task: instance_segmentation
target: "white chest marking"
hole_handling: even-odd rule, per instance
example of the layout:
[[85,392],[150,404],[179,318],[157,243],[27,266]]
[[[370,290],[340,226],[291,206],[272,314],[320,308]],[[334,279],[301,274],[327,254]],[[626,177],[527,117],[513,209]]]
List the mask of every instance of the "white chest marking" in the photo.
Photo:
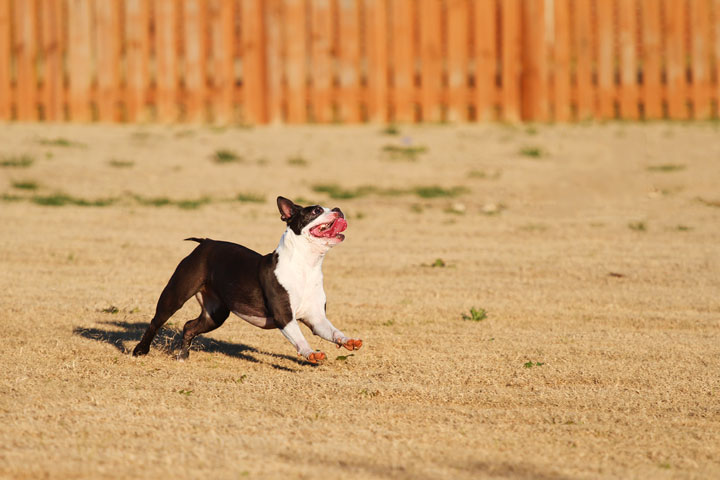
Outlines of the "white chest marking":
[[301,318],[323,310],[326,300],[323,284],[322,263],[325,251],[319,251],[303,239],[290,232],[286,232],[283,236],[277,249],[278,261],[275,271],[278,282],[287,290],[294,318]]

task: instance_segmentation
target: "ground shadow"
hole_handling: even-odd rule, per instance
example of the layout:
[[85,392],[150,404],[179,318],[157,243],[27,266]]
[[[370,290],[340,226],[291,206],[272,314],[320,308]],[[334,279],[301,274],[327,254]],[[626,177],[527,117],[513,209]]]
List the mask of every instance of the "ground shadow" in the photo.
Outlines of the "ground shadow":
[[[100,323],[111,327],[107,329],[80,327],[73,327],[73,334],[89,339],[109,344],[124,354],[129,354],[131,350],[124,345],[128,342],[133,344],[139,341],[148,324],[144,322],[105,321]],[[279,358],[291,361],[299,365],[310,365],[294,356],[273,353],[260,350],[254,347],[239,343],[235,343],[198,336],[193,341],[191,351],[200,351],[223,354],[235,358],[254,363],[268,363],[274,368],[289,371],[295,370],[273,363],[263,361],[250,354],[257,354],[275,358]],[[181,332],[167,328],[163,328],[157,334],[151,346],[169,355],[174,355],[178,351],[181,345]]]

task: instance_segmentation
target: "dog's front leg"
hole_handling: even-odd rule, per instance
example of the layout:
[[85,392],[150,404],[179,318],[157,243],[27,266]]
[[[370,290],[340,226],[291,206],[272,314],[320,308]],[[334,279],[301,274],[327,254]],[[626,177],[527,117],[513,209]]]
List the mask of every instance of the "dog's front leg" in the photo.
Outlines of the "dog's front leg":
[[342,346],[349,350],[357,350],[361,348],[363,343],[361,339],[355,339],[345,336],[345,334],[334,326],[325,315],[324,311],[321,311],[301,319],[313,332],[316,335],[337,345],[338,348]]
[[323,352],[314,352],[304,337],[299,327],[297,320],[293,319],[281,329],[282,334],[296,347],[298,354],[302,356],[311,363],[317,364],[320,361],[325,360],[326,356]]

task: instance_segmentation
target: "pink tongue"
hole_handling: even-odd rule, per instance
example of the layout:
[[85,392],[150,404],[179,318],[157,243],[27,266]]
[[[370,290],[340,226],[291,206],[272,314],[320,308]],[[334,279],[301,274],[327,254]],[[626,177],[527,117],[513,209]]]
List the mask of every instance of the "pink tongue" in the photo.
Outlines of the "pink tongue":
[[343,218],[338,218],[334,223],[330,231],[329,232],[329,236],[335,236],[339,233],[343,231],[347,228],[347,223],[345,219]]

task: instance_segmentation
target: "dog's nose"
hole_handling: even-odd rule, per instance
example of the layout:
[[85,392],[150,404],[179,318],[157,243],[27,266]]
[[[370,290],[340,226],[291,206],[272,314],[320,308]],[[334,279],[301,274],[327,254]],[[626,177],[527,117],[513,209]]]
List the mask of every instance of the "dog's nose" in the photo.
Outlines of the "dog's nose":
[[334,208],[330,211],[337,212],[339,214],[339,218],[344,218],[344,214],[343,213],[340,209],[341,208],[335,207],[337,208]]

